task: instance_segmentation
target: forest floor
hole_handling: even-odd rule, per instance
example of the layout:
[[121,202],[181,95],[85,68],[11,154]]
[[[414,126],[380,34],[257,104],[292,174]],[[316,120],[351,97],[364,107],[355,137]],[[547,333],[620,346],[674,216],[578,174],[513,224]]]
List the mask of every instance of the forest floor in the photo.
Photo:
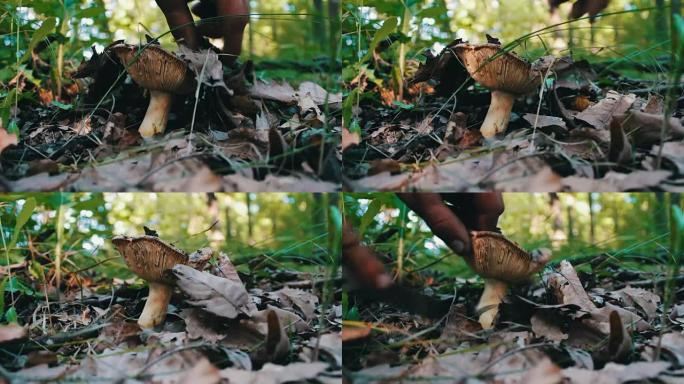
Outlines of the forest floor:
[[[149,96],[145,90],[124,76],[117,81],[117,75],[123,71],[110,63],[90,71],[89,76],[95,79],[65,79],[59,96],[49,86],[50,65],[34,56],[33,69],[19,72],[8,85],[9,99],[17,103],[12,109],[14,127],[0,127],[0,190],[13,191],[252,191],[296,191],[319,192],[339,190],[339,161],[334,150],[339,135],[341,94],[324,90],[324,86],[335,82],[334,70],[328,60],[306,64],[284,61],[265,61],[224,68],[210,51],[184,56],[195,71],[198,87],[193,94],[175,98],[166,133],[144,140],[137,130],[146,112]],[[70,73],[75,73],[75,63],[67,63]]]
[[[500,306],[498,322],[493,330],[483,330],[474,311],[482,286],[472,280],[449,278],[443,274],[423,272],[405,276],[428,300],[441,300],[443,313],[433,318],[416,315],[359,295],[352,295],[353,307],[345,317],[343,331],[345,373],[356,383],[410,382],[441,383],[486,382],[509,383],[552,383],[567,382],[583,384],[637,382],[684,383],[684,285],[680,274],[676,275],[675,285],[667,288],[667,255],[622,254],[619,258],[605,254],[553,262],[542,273],[538,283],[513,289]],[[664,292],[672,292],[672,303],[666,303]],[[644,259],[648,259],[651,267],[644,267]]]
[[[681,191],[684,183],[684,96],[681,80],[672,81],[667,57],[640,64],[629,56],[608,61],[590,61],[547,56],[540,59],[545,87],[527,97],[519,97],[513,108],[510,125],[505,133],[486,140],[478,131],[490,104],[490,92],[473,82],[452,49],[454,42],[437,56],[429,54],[425,63],[409,59],[401,97],[391,73],[396,64],[376,51],[373,62],[352,81],[350,88],[364,93],[354,111],[360,125],[355,133],[345,131],[343,158],[346,190],[378,190],[472,191],[496,189],[504,191],[574,191],[589,192],[647,190]],[[676,107],[661,143],[665,102],[669,90]]]
[[341,379],[342,349],[339,331],[341,327],[341,305],[325,300],[323,292],[332,292],[337,299],[340,295],[338,285],[314,268],[295,269],[286,267],[268,255],[252,258],[248,264],[235,267],[224,253],[219,253],[202,267],[173,271],[176,287],[165,322],[156,328],[142,330],[136,322],[148,297],[147,284],[140,285],[136,279],[104,279],[88,268],[63,275],[60,296],[52,284],[42,284],[24,263],[0,268],[0,273],[6,298],[12,298],[3,303],[3,310],[12,311],[19,323],[0,326],[0,382],[42,382],[46,381],[192,383],[265,383],[302,382],[339,383]]

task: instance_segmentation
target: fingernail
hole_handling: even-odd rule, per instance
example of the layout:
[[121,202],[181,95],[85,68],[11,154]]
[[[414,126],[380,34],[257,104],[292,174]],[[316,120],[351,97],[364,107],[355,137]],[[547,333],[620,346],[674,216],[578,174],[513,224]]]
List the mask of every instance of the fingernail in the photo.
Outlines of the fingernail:
[[455,251],[457,253],[462,253],[464,249],[464,244],[462,241],[458,240],[455,240],[450,243],[450,245],[451,249]]

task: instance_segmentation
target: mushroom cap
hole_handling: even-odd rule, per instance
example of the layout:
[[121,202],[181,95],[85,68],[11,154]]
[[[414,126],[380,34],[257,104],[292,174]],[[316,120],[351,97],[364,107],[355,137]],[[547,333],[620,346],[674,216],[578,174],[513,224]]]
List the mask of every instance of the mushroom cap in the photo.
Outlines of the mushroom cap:
[[509,240],[499,233],[486,231],[471,231],[473,254],[469,262],[472,269],[480,276],[500,280],[509,283],[525,282],[535,273],[539,271],[550,259],[550,250],[541,250],[530,253],[526,251],[513,241]]
[[138,85],[149,90],[180,94],[190,93],[194,88],[194,75],[186,62],[157,45],[150,44],[140,47],[123,43],[119,43],[108,47],[121,61],[132,78]]
[[185,252],[153,236],[146,235],[137,237],[117,236],[112,239],[112,242],[123,257],[131,271],[148,282],[155,282],[169,284],[174,283],[165,272],[178,264],[187,264],[189,257]]
[[454,50],[472,77],[483,86],[493,91],[501,91],[513,94],[526,94],[540,87],[542,77],[540,72],[533,69],[531,64],[513,53],[504,51],[499,45],[490,43],[486,44],[475,44],[463,43],[455,46]]

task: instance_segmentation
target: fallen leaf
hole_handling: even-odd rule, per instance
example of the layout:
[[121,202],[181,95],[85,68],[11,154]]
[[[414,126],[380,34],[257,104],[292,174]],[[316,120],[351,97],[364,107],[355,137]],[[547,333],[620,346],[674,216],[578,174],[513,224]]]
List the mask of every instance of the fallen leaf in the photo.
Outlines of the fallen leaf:
[[562,382],[563,378],[560,367],[553,363],[548,357],[544,357],[538,364],[534,366],[525,373],[519,382],[521,383],[540,384],[554,384]]
[[246,306],[250,300],[249,296],[244,286],[231,280],[212,275],[206,272],[202,272],[185,265],[178,264],[170,270],[177,279],[176,283],[180,289],[186,296],[188,304],[198,307],[217,316],[231,319],[235,318],[241,313],[250,314]]
[[629,306],[636,306],[639,311],[645,316],[647,320],[651,321],[656,318],[659,305],[661,301],[659,296],[651,292],[641,288],[626,287],[617,291],[610,292],[606,295],[618,299],[622,305]]
[[575,176],[570,176],[562,179],[561,182],[564,187],[571,191],[578,192],[621,192],[637,190],[643,190],[657,186],[669,178],[673,174],[669,171],[657,170],[659,171],[635,171],[627,173],[608,172],[603,178],[597,179]]
[[361,137],[359,132],[353,132],[349,131],[346,127],[342,127],[342,138],[341,144],[342,152],[346,151],[349,147],[359,145],[361,141]]
[[196,80],[200,83],[213,87],[222,87],[232,95],[232,90],[229,90],[224,81],[223,70],[223,66],[220,61],[217,53],[210,49],[206,49],[195,51],[179,43],[179,55],[183,60],[187,62],[195,74]]
[[178,384],[215,384],[221,381],[221,376],[218,369],[205,358],[204,358],[197,363],[179,379]]
[[302,381],[316,378],[320,374],[327,368],[327,364],[318,362],[312,363],[292,363],[284,366],[267,363],[258,371],[249,371],[230,368],[226,368],[220,371],[221,378],[228,379],[230,383],[251,384],[278,384],[295,381]]
[[4,325],[0,325],[0,344],[5,343],[16,341],[23,339],[27,337],[27,331],[24,327],[14,323]]
[[659,341],[658,336],[654,337],[651,341],[651,346],[657,346],[659,342],[661,347],[665,354],[670,355],[680,366],[684,366],[684,334],[680,333],[673,332],[669,332],[662,335],[662,339]]
[[341,367],[343,359],[343,346],[341,333],[326,333],[319,336],[318,339],[313,338],[309,340],[308,347],[317,348],[322,352],[330,356],[335,361],[336,367]]
[[532,330],[536,336],[546,338],[546,339],[557,343],[567,339],[569,335],[562,331],[558,317],[554,316],[553,312],[545,310],[537,310],[532,316],[530,320]]
[[627,365],[622,365],[614,363],[608,363],[602,370],[592,370],[572,367],[562,370],[563,377],[569,379],[572,383],[583,384],[619,384],[631,381],[637,381],[655,378],[666,370],[671,364],[664,362],[638,362]]
[[[670,142],[665,142],[662,147],[662,157],[665,161],[665,164],[668,169],[674,168],[678,175],[684,175],[684,144],[680,141],[672,141]],[[657,157],[661,152],[661,146],[655,145],[651,151],[652,155]]]
[[259,80],[258,79],[249,90],[250,96],[256,98],[260,98],[278,101],[288,104],[292,104],[297,103],[296,92],[289,83],[285,82],[280,83],[274,82],[269,83]]
[[209,343],[214,344],[226,337],[226,334],[221,330],[216,321],[216,318],[211,318],[205,315],[203,311],[197,308],[186,308],[181,312],[181,316],[185,322],[187,335],[189,339],[195,340],[200,338]]
[[91,120],[90,116],[85,116],[85,117],[75,122],[73,127],[72,128],[73,132],[77,135],[87,135],[92,132]]
[[566,123],[562,118],[554,116],[539,115],[535,114],[527,113],[523,117],[532,127],[541,128],[552,126],[557,126],[562,128],[566,128]]
[[310,81],[306,81],[301,83],[298,89],[297,93],[297,97],[301,98],[304,97],[309,97],[315,103],[318,105],[333,104],[338,104],[342,103],[342,93],[332,94],[327,92],[324,88],[317,84]]
[[634,94],[624,95],[612,90],[607,93],[606,97],[596,104],[591,106],[580,113],[576,116],[576,120],[582,121],[600,130],[606,129],[615,115],[620,115],[625,114],[636,100],[636,96]]
[[341,332],[342,342],[347,343],[356,340],[364,339],[368,337],[372,333],[372,328],[370,324],[364,324],[363,326],[349,325],[344,325]]
[[[661,139],[661,130],[663,129],[664,117],[662,114],[651,114],[638,111],[632,110],[628,113],[615,116],[616,120],[621,124],[625,133],[631,138],[633,143],[638,147],[647,148],[654,144],[660,143]],[[684,137],[684,127],[679,119],[672,117],[669,121],[669,131],[665,131],[665,140],[672,138],[680,139]]]
[[309,292],[302,290],[289,288],[287,287],[273,292],[267,293],[266,296],[276,301],[285,309],[291,309],[298,308],[304,316],[306,320],[311,320],[315,318],[315,311],[318,304],[318,297]]
[[12,145],[18,145],[18,137],[14,134],[9,134],[2,126],[2,122],[0,119],[0,154],[1,154],[3,150]]

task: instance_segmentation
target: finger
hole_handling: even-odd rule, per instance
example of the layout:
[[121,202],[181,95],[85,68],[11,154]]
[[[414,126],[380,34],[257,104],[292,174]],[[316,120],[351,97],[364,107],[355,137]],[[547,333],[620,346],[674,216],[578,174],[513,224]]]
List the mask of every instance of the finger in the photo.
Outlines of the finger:
[[475,225],[474,229],[478,230],[499,231],[498,226],[499,217],[503,214],[505,207],[503,197],[500,192],[491,192],[478,194],[474,197],[473,206],[476,208]]
[[467,228],[471,230],[490,231],[499,231],[498,226],[498,220],[504,209],[504,204],[501,192],[490,192],[488,193],[456,193],[442,194],[443,199],[450,203],[451,210],[460,218]]
[[345,223],[343,228],[342,245],[342,263],[350,279],[368,288],[379,289],[384,289],[390,286],[393,282],[391,277],[385,270],[384,264],[375,257],[371,249],[361,244],[361,240],[353,230],[351,226]]
[[471,254],[471,246],[470,237],[468,231],[463,223],[447,206],[440,195],[436,193],[401,193],[397,195],[411,209],[424,220],[436,236],[443,240],[448,246],[458,254],[466,256]]

